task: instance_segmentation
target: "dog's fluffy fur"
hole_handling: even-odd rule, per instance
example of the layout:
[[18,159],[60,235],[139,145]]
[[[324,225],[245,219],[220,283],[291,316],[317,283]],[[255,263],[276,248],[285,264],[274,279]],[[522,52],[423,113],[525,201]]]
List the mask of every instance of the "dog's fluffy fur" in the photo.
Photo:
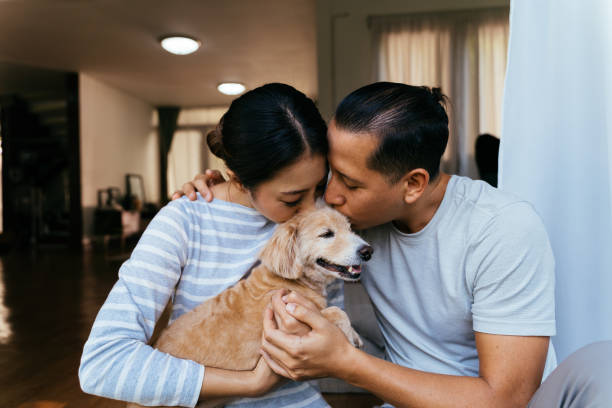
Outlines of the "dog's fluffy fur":
[[359,237],[351,232],[350,225],[346,218],[335,210],[319,204],[317,209],[296,216],[278,227],[260,254],[260,264],[254,267],[248,277],[184,314],[162,332],[154,347],[177,357],[192,360],[206,366],[235,370],[253,370],[260,357],[259,350],[261,345],[263,314],[275,290],[283,288],[298,292],[318,306],[324,316],[342,330],[352,344],[360,348],[363,342],[352,328],[345,312],[336,307],[326,307],[325,287],[336,278],[352,281],[359,279],[360,265],[363,259],[369,259],[369,254],[364,256],[364,250],[371,253],[371,248]]

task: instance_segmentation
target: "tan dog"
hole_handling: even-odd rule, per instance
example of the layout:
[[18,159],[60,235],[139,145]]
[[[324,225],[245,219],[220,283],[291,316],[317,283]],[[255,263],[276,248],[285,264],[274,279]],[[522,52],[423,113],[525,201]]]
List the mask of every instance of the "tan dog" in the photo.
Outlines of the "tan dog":
[[352,327],[346,313],[337,307],[327,307],[325,287],[337,278],[349,281],[359,280],[361,270],[360,263],[370,259],[373,248],[351,231],[349,221],[337,211],[319,204],[317,209],[296,216],[278,227],[260,254],[260,264],[253,268],[250,275],[236,284],[184,314],[163,331],[154,347],[179,358],[189,359],[206,366],[235,370],[253,370],[258,362],[263,328],[263,314],[275,290],[285,288],[299,293],[317,305],[325,317],[340,328],[354,346],[360,347],[364,344]]

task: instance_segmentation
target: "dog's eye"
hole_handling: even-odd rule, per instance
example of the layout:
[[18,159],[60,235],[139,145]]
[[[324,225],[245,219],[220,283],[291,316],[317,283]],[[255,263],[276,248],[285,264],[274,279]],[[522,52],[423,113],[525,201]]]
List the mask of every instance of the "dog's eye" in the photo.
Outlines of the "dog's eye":
[[326,232],[318,236],[321,238],[331,238],[335,235],[333,231],[329,230],[326,231]]

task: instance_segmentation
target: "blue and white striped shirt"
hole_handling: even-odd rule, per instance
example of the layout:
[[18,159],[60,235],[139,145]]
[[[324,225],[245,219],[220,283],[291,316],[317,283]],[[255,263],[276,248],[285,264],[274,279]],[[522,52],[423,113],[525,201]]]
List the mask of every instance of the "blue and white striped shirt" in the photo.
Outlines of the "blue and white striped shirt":
[[[150,223],[130,257],[119,269],[119,278],[97,316],[83,351],[79,373],[82,390],[92,394],[146,405],[185,406],[192,407],[197,404],[206,367],[192,361],[180,359],[154,349],[146,344],[152,335],[154,327],[169,300],[173,302],[170,323],[184,313],[236,283],[257,258],[258,254],[277,226],[254,210],[240,205],[215,199],[209,204],[198,195],[198,200],[193,202],[184,197],[163,207]],[[258,407],[327,407],[316,387],[307,382],[290,382],[263,397],[239,399],[231,405]],[[328,303],[339,307],[343,306],[343,286],[340,280],[328,286]]]

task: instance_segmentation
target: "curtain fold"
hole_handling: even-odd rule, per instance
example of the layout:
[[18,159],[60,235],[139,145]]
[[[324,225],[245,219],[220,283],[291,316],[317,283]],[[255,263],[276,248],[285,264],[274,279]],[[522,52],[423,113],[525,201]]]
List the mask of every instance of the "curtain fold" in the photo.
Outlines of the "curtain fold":
[[162,206],[168,202],[169,194],[167,182],[168,156],[169,151],[172,144],[173,137],[177,127],[177,121],[180,110],[178,107],[157,107],[159,126],[160,181],[160,198]]
[[478,172],[474,158],[474,148],[476,137],[482,133],[490,133],[499,137],[501,132],[501,106],[505,71],[508,34],[508,8],[458,12],[374,17],[370,20],[375,52],[375,80],[441,87],[443,92],[449,96],[451,103],[448,110],[450,123],[450,140],[442,161],[443,169],[448,172],[478,178]]
[[612,338],[612,203],[612,29],[612,4],[609,0],[551,1],[512,0],[511,7],[510,45],[504,101],[503,134],[500,153],[500,188],[516,193],[533,204],[546,225],[556,259],[556,305],[557,335],[553,340],[560,361],[585,344]]

